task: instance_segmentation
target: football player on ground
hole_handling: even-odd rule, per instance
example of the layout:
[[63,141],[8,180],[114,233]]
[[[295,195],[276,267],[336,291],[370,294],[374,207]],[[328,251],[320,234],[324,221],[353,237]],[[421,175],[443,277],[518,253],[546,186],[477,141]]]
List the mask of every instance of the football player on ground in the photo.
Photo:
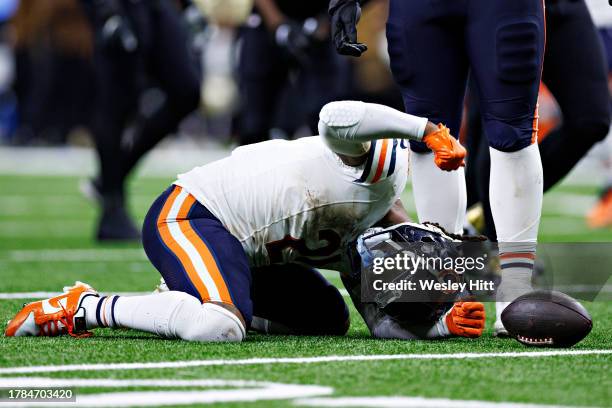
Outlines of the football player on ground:
[[[291,141],[274,140],[238,148],[229,157],[192,170],[184,174],[154,202],[144,221],[143,242],[146,253],[167,284],[170,291],[141,296],[101,296],[90,287],[79,282],[58,297],[28,304],[13,318],[6,330],[7,336],[72,334],[80,337],[95,327],[125,327],[157,334],[162,337],[199,341],[242,341],[248,328],[269,333],[343,335],[349,326],[348,309],[340,293],[314,267],[345,271],[349,270],[348,247],[361,234],[374,225],[395,225],[409,220],[399,198],[405,188],[408,171],[408,153],[406,139],[424,142],[435,154],[435,162],[442,169],[450,171],[462,166],[465,150],[444,126],[379,105],[346,101],[329,103],[320,111],[319,135]],[[430,338],[454,335],[473,337],[480,335],[484,324],[483,304],[468,301],[453,306],[426,336]],[[379,337],[392,337],[387,332]]]
[[[446,124],[454,134],[459,131],[468,72],[477,82],[484,132],[487,136],[491,156],[490,193],[491,210],[497,232],[503,281],[498,291],[496,331],[505,331],[500,316],[506,305],[517,296],[530,291],[542,202],[543,190],[542,166],[537,143],[537,101],[544,51],[545,29],[543,0],[492,1],[488,0],[390,0],[387,35],[391,69],[402,93],[406,112]],[[419,221],[434,221],[451,233],[460,233],[463,229],[466,210],[466,185],[463,167],[447,173],[432,165],[430,148],[414,139],[410,143],[414,154],[411,161],[412,178]],[[360,56],[368,47],[358,42],[356,25],[361,13],[359,0],[331,0],[329,11],[332,23],[332,34],[336,47],[341,54]]]

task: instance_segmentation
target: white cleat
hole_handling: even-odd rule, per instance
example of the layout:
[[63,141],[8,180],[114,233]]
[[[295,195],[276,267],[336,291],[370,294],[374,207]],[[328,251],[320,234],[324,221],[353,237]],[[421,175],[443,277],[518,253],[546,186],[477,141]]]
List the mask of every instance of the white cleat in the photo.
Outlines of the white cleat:
[[496,319],[493,326],[493,335],[496,337],[509,337],[509,333],[504,326],[501,317],[502,313],[511,302],[513,300],[524,294],[531,292],[533,290],[531,285],[524,284],[521,282],[513,282],[510,284],[506,283],[504,286],[502,282],[499,287],[496,296],[498,300],[495,305],[496,307]]
[[496,319],[494,323],[493,330],[493,335],[496,337],[509,337],[509,333],[504,326],[501,319],[501,314],[506,307],[511,303],[509,302],[496,302]]

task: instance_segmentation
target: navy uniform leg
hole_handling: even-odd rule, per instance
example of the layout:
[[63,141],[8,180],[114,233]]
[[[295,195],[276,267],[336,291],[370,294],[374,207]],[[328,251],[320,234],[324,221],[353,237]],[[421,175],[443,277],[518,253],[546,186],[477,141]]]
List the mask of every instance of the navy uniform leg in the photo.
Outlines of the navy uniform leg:
[[590,149],[594,144],[604,139],[608,133],[610,126],[610,98],[605,58],[601,42],[588,10],[583,0],[559,0],[548,2],[546,11],[547,31],[547,40],[543,80],[558,102],[563,114],[563,125],[547,136],[540,145],[544,175],[544,190],[546,191],[563,178]]
[[161,274],[170,290],[188,293],[204,303],[211,302],[222,305],[240,317],[248,328],[252,319],[251,274],[247,257],[239,241],[229,233],[217,218],[180,187],[172,186],[155,201],[148,213],[143,224],[143,245],[146,253],[152,263]]
[[535,142],[537,121],[536,107],[544,52],[545,33],[544,10],[542,0],[524,0],[502,1],[475,0],[471,2],[468,10],[467,45],[472,70],[479,92],[485,134],[488,138],[490,146],[500,151],[511,152],[520,150]]
[[[396,81],[400,87],[407,113],[425,117],[435,123],[443,123],[449,127],[453,135],[458,136],[468,71],[468,60],[465,47],[465,20],[466,0],[391,0],[387,31],[391,67]],[[411,169],[415,201],[420,222],[430,221],[438,223],[448,231],[460,234],[464,223],[466,200],[465,182],[463,168],[450,172],[444,172],[434,165],[432,156],[424,144],[411,142],[411,149],[417,153],[411,156]]]
[[[465,0],[440,0],[436,1],[426,0],[391,0],[387,29],[387,35],[391,66],[395,80],[400,87],[406,111],[411,114],[427,117],[432,122],[437,123],[441,122],[448,126],[453,134],[458,134],[461,120],[462,109],[468,71],[468,62],[465,48],[464,29]],[[418,152],[428,151],[423,143],[411,143],[412,149]]]
[[253,269],[253,285],[252,294],[254,309],[253,328],[259,331],[271,334],[315,335],[344,335],[349,328],[349,314],[347,306],[337,288],[331,284],[315,269],[298,264],[289,264],[285,265],[273,265]]

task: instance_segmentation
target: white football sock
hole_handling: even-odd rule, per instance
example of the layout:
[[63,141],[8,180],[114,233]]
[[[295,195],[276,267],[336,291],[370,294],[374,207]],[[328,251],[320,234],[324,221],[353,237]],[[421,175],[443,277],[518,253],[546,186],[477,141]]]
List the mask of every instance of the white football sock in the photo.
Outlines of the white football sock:
[[122,327],[134,329],[156,334],[165,338],[179,338],[192,341],[241,341],[245,335],[245,329],[238,317],[221,306],[210,303],[201,304],[200,300],[186,293],[174,291],[139,296],[130,296],[90,297],[83,299],[82,305],[85,309],[88,329],[98,327]]
[[413,190],[413,194],[420,223],[426,221],[438,223],[448,232],[461,234],[463,229],[466,210],[466,204],[467,200],[464,169],[462,167],[455,171],[447,172],[440,169],[435,165],[432,153],[419,153],[411,152],[411,166]]
[[491,162],[490,185],[490,202],[499,244],[500,262],[502,270],[502,282],[498,290],[497,299],[505,303],[496,306],[498,320],[506,303],[530,290],[533,267],[535,256],[543,193],[543,175],[541,161],[537,144],[533,144],[521,150],[509,153],[490,148]]

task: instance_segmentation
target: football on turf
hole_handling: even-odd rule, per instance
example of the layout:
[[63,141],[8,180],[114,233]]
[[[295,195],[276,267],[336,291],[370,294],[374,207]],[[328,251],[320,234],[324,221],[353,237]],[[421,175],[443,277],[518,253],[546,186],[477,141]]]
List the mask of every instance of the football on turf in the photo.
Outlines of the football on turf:
[[539,290],[529,293],[519,297],[507,306],[501,316],[502,321],[509,334],[520,342],[529,346],[552,347],[569,347],[577,343],[587,336],[592,328],[592,319],[586,309],[577,301],[571,297],[560,292]]

